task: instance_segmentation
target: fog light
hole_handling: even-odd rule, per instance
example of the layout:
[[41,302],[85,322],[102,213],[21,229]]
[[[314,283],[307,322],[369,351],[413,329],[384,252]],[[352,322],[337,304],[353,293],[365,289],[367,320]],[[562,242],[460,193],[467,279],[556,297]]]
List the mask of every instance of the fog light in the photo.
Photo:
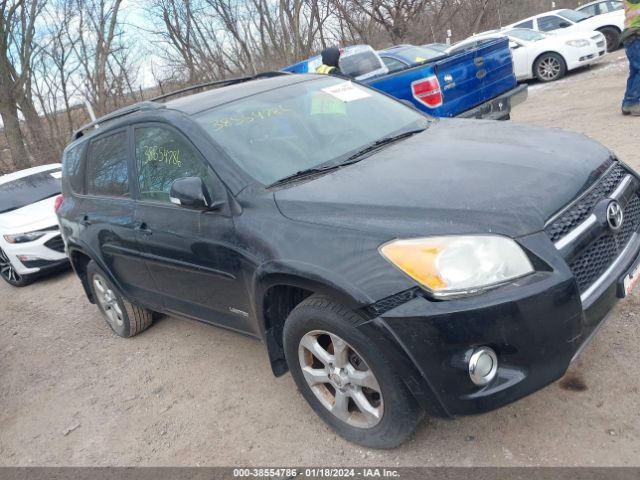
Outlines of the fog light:
[[481,386],[486,385],[494,379],[497,373],[498,363],[496,354],[490,347],[480,347],[474,351],[469,360],[468,366],[470,378],[474,384]]

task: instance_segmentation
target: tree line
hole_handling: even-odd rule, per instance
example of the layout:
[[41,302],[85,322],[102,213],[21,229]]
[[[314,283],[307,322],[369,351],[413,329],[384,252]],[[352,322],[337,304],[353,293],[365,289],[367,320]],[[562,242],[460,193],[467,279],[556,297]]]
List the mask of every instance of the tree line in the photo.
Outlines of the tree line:
[[[337,0],[140,0],[123,6],[122,0],[0,0],[0,113],[4,132],[0,139],[0,174],[38,164],[57,162],[74,129],[89,121],[89,108],[99,117],[115,109],[185,85],[278,69],[316,54],[326,46],[366,43],[378,48],[401,43],[421,44],[445,41],[450,31],[453,42],[477,32],[498,27],[523,17],[552,8],[573,7],[582,2],[571,0]],[[142,86],[142,69],[151,74],[153,81]],[[159,59],[152,68],[147,61],[150,57]]]

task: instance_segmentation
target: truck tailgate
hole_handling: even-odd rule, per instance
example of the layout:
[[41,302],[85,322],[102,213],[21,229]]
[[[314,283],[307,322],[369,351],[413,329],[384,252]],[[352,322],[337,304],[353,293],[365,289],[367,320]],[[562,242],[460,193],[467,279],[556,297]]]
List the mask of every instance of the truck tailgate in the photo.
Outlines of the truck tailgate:
[[437,115],[441,116],[452,117],[477,106],[515,88],[517,84],[513,68],[512,60],[507,38],[497,40],[492,40],[473,50],[456,54],[438,61],[433,65],[443,93],[444,103]]

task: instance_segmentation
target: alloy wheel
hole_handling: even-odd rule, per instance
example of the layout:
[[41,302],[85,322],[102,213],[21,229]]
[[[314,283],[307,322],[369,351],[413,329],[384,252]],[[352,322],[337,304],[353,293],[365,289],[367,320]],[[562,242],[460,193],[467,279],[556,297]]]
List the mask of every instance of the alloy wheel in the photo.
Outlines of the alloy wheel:
[[19,282],[22,280],[22,276],[17,272],[7,256],[4,251],[0,249],[0,274],[11,283]]
[[540,77],[547,81],[551,81],[556,79],[559,76],[562,69],[562,65],[558,59],[554,57],[546,57],[540,61],[538,68],[538,73]]
[[123,326],[124,322],[122,310],[118,302],[117,295],[111,288],[103,276],[99,274],[94,274],[93,281],[94,290],[96,294],[97,300],[112,327],[119,328]]
[[362,358],[350,344],[335,334],[319,330],[315,330],[304,335],[299,343],[298,354],[301,370],[310,389],[323,406],[339,419],[352,426],[362,428],[371,428],[377,425],[382,418],[384,405],[381,391],[377,378]]

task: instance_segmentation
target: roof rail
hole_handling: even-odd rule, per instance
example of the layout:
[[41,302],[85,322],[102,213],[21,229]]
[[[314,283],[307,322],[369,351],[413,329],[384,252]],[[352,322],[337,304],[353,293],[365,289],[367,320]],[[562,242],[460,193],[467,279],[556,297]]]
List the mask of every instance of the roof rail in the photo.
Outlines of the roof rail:
[[230,79],[207,82],[187,87],[155,97],[147,101],[140,102],[114,111],[91,122],[81,127],[75,131],[72,136],[73,141],[83,136],[85,131],[91,128],[96,128],[104,123],[141,110],[150,110],[166,108],[164,104],[159,102],[173,96],[202,88],[218,86],[217,87],[227,86],[252,80],[282,76],[291,74],[288,72],[273,71],[275,72],[265,72],[250,76],[244,76]]
[[72,140],[75,140],[83,136],[85,131],[91,128],[96,128],[100,126],[100,124],[113,120],[140,110],[150,110],[164,108],[167,106],[153,101],[144,101],[121,108],[99,118],[81,127],[75,131],[72,136]]
[[265,72],[254,75],[238,77],[229,79],[206,82],[194,85],[180,89],[155,97],[150,100],[153,102],[157,102],[168,98],[177,95],[191,91],[209,87],[219,87],[228,86],[252,80],[264,78],[270,78],[279,76],[290,75],[289,72],[272,71],[274,72]]

